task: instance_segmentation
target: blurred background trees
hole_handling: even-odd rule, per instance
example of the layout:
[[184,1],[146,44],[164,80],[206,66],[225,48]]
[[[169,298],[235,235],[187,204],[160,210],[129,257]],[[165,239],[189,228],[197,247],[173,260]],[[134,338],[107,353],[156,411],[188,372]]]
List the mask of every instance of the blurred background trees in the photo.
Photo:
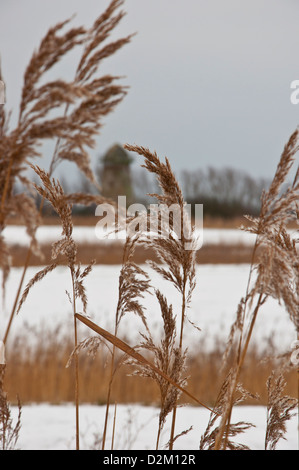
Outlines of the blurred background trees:
[[[243,171],[233,168],[224,167],[220,168],[210,166],[206,168],[184,169],[177,177],[184,193],[185,200],[194,208],[194,204],[203,204],[204,217],[231,218],[242,216],[246,214],[255,216],[259,213],[262,191],[268,188],[269,181],[264,178],[255,178]],[[82,173],[76,180],[68,177],[68,171],[63,172],[59,178],[66,193],[79,192],[94,194],[101,192],[104,196],[117,200],[118,195],[127,196],[127,206],[135,202],[145,205],[156,202],[149,194],[159,192],[156,181],[150,177],[144,168],[119,144],[115,143],[101,155],[100,154],[96,163],[96,172],[99,187],[94,186]],[[88,207],[82,206],[74,206],[74,214],[85,215],[94,215],[96,207],[92,205]],[[45,205],[44,214],[50,215],[49,211]],[[15,188],[16,193],[22,188]]]
[[199,203],[203,204],[204,210],[204,215],[227,218],[241,216],[245,214],[256,215],[259,213],[262,191],[268,187],[269,181],[263,178],[256,179],[244,172],[231,168],[219,168],[209,167],[205,169],[189,170],[184,170],[181,175],[181,184],[187,201],[191,204]]

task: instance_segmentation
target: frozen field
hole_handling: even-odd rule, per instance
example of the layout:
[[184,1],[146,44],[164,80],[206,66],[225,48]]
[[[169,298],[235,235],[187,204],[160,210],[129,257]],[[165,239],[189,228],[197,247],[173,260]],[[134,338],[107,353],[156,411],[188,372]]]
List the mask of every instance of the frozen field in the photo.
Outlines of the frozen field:
[[[195,232],[203,244],[239,244],[250,245],[254,244],[255,239],[255,235],[239,229],[209,228],[203,228],[202,232],[199,228]],[[81,243],[96,243],[103,242],[107,243],[115,240],[123,240],[125,236],[123,231],[118,235],[109,235],[101,228],[96,226],[96,219],[94,226],[75,226],[73,230],[73,237],[76,242]],[[25,227],[16,225],[8,225],[3,232],[4,237],[9,244],[29,245],[30,240]],[[40,243],[50,243],[60,238],[61,232],[61,226],[49,225],[39,227],[37,231],[37,238]],[[290,230],[290,234],[294,231]]]
[[[22,412],[22,426],[17,447],[23,450],[75,450],[75,410],[73,405],[52,405],[42,404],[40,405],[24,406]],[[114,450],[154,450],[157,427],[158,410],[151,407],[144,407],[137,405],[119,405],[116,414],[116,431],[114,443]],[[185,407],[177,411],[177,432],[180,432],[192,426],[192,430],[187,434],[179,438],[174,445],[174,450],[198,450],[201,436],[205,430],[209,417],[209,411],[202,408]],[[233,441],[246,445],[252,450],[264,450],[266,411],[265,407],[255,407],[246,406],[233,408],[232,423],[240,421],[249,422],[255,426],[235,437]],[[101,406],[80,405],[80,449],[84,450],[99,449],[95,445],[97,437],[102,430],[105,409]],[[280,440],[277,446],[277,450],[298,450],[297,433],[297,419],[295,415],[288,423],[287,432],[284,439]],[[162,437],[160,449],[166,444],[169,436],[170,422],[166,422]],[[111,449],[111,426],[108,430],[106,450]],[[13,408],[13,416],[16,416],[17,409]]]
[[[200,344],[207,348],[213,347],[214,341],[218,339],[226,340],[231,325],[235,318],[235,314],[238,303],[245,292],[249,269],[249,265],[197,265],[197,285],[193,294],[193,300],[188,313],[189,319],[199,327],[201,332],[194,328],[187,322],[185,333],[186,343],[190,347]],[[53,329],[58,325],[64,325],[67,329],[72,323],[71,306],[65,291],[71,289],[70,275],[67,267],[61,266],[33,286],[20,312],[13,322],[11,334],[16,334],[23,331],[25,326],[41,326]],[[118,297],[118,277],[121,266],[113,265],[96,265],[85,281],[88,300],[88,314],[93,321],[109,331],[113,331],[114,325],[114,315]],[[293,325],[283,307],[275,301],[270,299],[261,309],[254,331],[253,340],[261,346],[265,345],[269,338],[280,350],[285,351],[291,347],[291,343],[296,339]],[[0,317],[0,332],[5,330],[16,289],[21,275],[21,268],[12,268],[7,284],[4,310]],[[133,343],[139,339],[139,332],[142,328],[140,320],[131,314],[127,314],[122,320],[118,333]],[[174,307],[174,311],[179,317],[180,309],[180,299],[176,290],[168,282],[162,281],[160,276],[149,270],[153,286],[160,288]],[[154,296],[148,294],[144,300],[148,322],[152,330],[158,334],[161,327],[160,313]],[[36,267],[30,267],[27,272],[24,287],[29,280],[40,268]],[[84,332],[84,326],[80,324],[80,330],[84,336],[89,332]]]
[[[240,297],[244,295],[249,269],[249,265],[199,265],[197,269],[197,284],[189,314],[190,320],[200,327],[201,331],[194,329],[190,324],[186,324],[185,345],[191,348],[199,345],[211,349],[218,339],[226,340]],[[58,325],[72,330],[72,321],[71,308],[65,290],[71,290],[70,274],[65,266],[61,266],[33,287],[21,311],[14,321],[11,332],[11,336],[24,333],[33,326],[53,329]],[[22,424],[18,447],[25,450],[71,450],[75,448],[75,410],[73,404],[59,405],[38,404],[22,407]],[[115,448],[123,450],[155,449],[158,409],[136,405],[128,406],[122,405],[117,408]],[[113,331],[114,314],[117,302],[118,277],[121,266],[109,265],[100,266],[96,265],[85,281],[88,299],[88,314],[93,321],[109,331]],[[294,328],[282,306],[271,300],[263,306],[254,330],[253,341],[263,347],[270,338],[276,347],[282,351],[289,350],[295,338]],[[206,427],[209,417],[209,412],[203,408],[193,407],[186,407],[178,410],[177,433],[194,426],[191,431],[176,442],[175,449],[198,450],[200,438]],[[233,423],[241,420],[248,421],[256,426],[237,437],[236,441],[247,445],[253,450],[264,449],[266,417],[265,407],[234,407]],[[102,432],[104,407],[84,405],[80,406],[80,449],[93,449],[97,434]],[[0,333],[5,330],[16,289],[22,272],[20,268],[12,268],[7,284],[5,301],[0,320]],[[139,333],[142,329],[141,322],[128,313],[123,319],[120,326],[119,335],[132,344],[139,340]],[[160,288],[174,307],[174,311],[179,315],[180,301],[176,291],[169,283],[165,282],[154,272],[150,271],[152,283]],[[158,335],[161,327],[161,321],[154,296],[147,296],[144,300],[147,310],[147,317],[152,330]],[[297,416],[288,423],[286,439],[279,442],[278,449],[298,449],[297,434]],[[95,334],[80,324],[79,331],[82,338]],[[24,286],[39,268],[29,267]],[[166,444],[169,434],[169,427],[167,423],[162,439],[162,445]],[[108,450],[111,433],[110,428],[108,436]],[[33,341],[35,335],[27,335]],[[17,410],[13,408],[14,416]]]
[[[207,228],[203,230],[203,243],[208,244],[226,243],[233,244],[237,243],[250,244],[254,243],[255,237],[254,235],[237,229],[209,229]],[[94,226],[75,226],[73,232],[73,237],[76,242],[81,243],[96,243],[113,241],[113,237],[107,238],[106,234],[96,226],[96,221]],[[13,244],[28,245],[30,240],[26,232],[25,226],[9,225],[4,229],[3,234],[8,243]],[[37,238],[40,243],[50,243],[59,239],[61,232],[61,226],[40,226],[37,231]]]

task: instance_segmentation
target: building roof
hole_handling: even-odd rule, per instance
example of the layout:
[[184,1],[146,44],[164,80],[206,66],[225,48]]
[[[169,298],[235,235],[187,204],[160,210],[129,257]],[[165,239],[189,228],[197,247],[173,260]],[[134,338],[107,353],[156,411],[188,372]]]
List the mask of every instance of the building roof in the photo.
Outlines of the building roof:
[[123,147],[118,144],[114,144],[112,147],[111,146],[102,158],[102,161],[104,165],[129,165],[133,160]]

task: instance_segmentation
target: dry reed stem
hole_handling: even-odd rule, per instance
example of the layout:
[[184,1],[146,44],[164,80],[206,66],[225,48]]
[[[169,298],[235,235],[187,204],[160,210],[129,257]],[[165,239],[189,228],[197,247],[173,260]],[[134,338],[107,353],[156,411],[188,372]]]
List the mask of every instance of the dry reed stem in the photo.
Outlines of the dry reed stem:
[[[222,445],[225,450],[228,442],[228,438],[230,431],[230,422],[232,409],[234,405],[234,396],[237,386],[241,369],[244,363],[246,355],[247,354],[249,345],[259,309],[263,302],[262,298],[262,294],[260,294],[255,308],[253,314],[251,322],[250,322],[248,334],[246,335],[245,342],[243,349],[239,348],[240,353],[240,357],[238,357],[237,364],[235,368],[234,372],[231,376],[231,382],[228,391],[230,397],[223,414],[218,433],[215,440],[215,450],[219,450]],[[224,446],[222,441],[222,437],[225,432]]]
[[[128,312],[133,313],[140,317],[144,326],[147,330],[147,325],[143,307],[139,300],[143,298],[145,293],[149,291],[150,285],[147,273],[135,264],[132,259],[135,251],[136,246],[139,240],[139,233],[134,236],[129,235],[127,236],[123,251],[123,256],[122,265],[119,277],[118,302],[116,309],[115,319],[114,336],[117,336],[119,324],[124,315]],[[110,368],[110,375],[107,393],[105,418],[102,445],[102,451],[105,447],[107,428],[112,385],[115,372],[114,368],[115,356],[115,345],[113,345]]]
[[[168,305],[167,299],[163,295],[157,288],[155,292],[160,308],[161,314],[163,321],[163,328],[164,334],[162,339],[160,345],[156,345],[149,330],[147,335],[142,335],[143,341],[140,346],[147,351],[154,354],[154,362],[157,368],[162,371],[178,384],[182,386],[186,384],[187,380],[182,377],[182,373],[185,369],[186,352],[182,352],[182,348],[175,345],[176,339],[176,321],[173,313],[173,309],[172,305]],[[159,423],[156,444],[156,449],[158,449],[160,437],[163,428],[168,414],[172,411],[178,400],[180,393],[177,388],[172,386],[158,375],[153,372],[151,368],[142,366],[140,373],[141,376],[148,377],[154,380],[158,384],[160,392],[160,406]]]
[[[162,214],[162,224],[156,228],[156,237],[152,237],[145,242],[156,252],[157,256],[164,265],[163,267],[154,262],[150,265],[165,279],[171,282],[180,293],[181,297],[181,308],[179,342],[179,348],[182,353],[184,328],[187,312],[187,308],[191,301],[192,294],[196,284],[195,273],[195,262],[196,242],[194,238],[194,229],[191,225],[186,209],[183,194],[176,178],[172,170],[168,159],[165,157],[165,163],[162,163],[156,153],[144,147],[140,146],[125,144],[125,148],[130,151],[133,151],[145,158],[144,166],[149,172],[154,174],[163,194],[150,194],[158,200],[163,213],[163,205],[169,209],[176,207],[179,211],[180,217],[179,224],[173,214],[169,215],[165,225]],[[169,449],[173,448],[176,417],[176,404],[174,404]],[[186,242],[193,245],[186,250]]]
[[293,411],[297,406],[297,400],[288,396],[283,396],[282,393],[285,387],[286,383],[281,372],[277,377],[273,370],[267,382],[268,395],[267,414],[267,425],[265,439],[265,450],[275,450],[278,442],[282,437],[283,439],[286,431],[286,423],[293,415],[294,417]]
[[104,424],[102,442],[102,450],[105,450],[106,438],[108,421],[109,411],[111,393],[112,389],[112,384],[114,375],[114,371],[115,351],[115,345],[113,345],[112,353],[111,357],[110,366],[110,372],[108,385],[106,401],[106,407]]
[[[163,336],[159,344],[155,344],[153,337],[149,329],[147,330],[147,334],[140,333],[143,339],[138,347],[143,349],[150,354],[154,355],[154,363],[157,368],[162,371],[175,382],[182,386],[186,384],[186,379],[181,377],[185,366],[186,353],[182,353],[181,348],[175,346],[176,338],[176,320],[173,311],[172,305],[168,305],[167,298],[156,288],[155,293],[160,309],[163,322]],[[158,430],[156,444],[156,449],[158,449],[160,437],[163,428],[168,414],[173,410],[173,406],[177,403],[180,393],[177,388],[172,386],[159,375],[158,375],[149,367],[142,365],[135,361],[127,362],[138,367],[134,375],[150,378],[158,384],[160,395],[160,408]]]
[[[253,225],[244,229],[257,235],[253,255],[259,246],[264,245],[266,248],[256,268],[258,275],[253,287],[249,287],[254,266],[251,264],[245,299],[240,302],[237,319],[232,329],[232,334],[239,330],[240,334],[235,370],[227,398],[227,402],[215,441],[215,449],[226,448],[227,438],[229,432],[231,412],[233,405],[233,398],[237,385],[239,375],[247,353],[257,315],[261,306],[269,296],[284,301],[286,309],[298,332],[299,293],[298,256],[295,243],[291,241],[286,229],[287,225],[292,218],[297,218],[298,213],[296,209],[299,191],[298,170],[294,179],[293,184],[288,187],[284,193],[280,194],[282,186],[294,162],[294,157],[298,150],[298,129],[291,136],[282,153],[275,175],[268,191],[263,193],[260,215],[257,219],[249,218]],[[244,338],[245,318],[245,308],[251,308],[256,294],[258,299],[248,326],[248,332]],[[233,344],[230,336],[229,345]],[[223,443],[224,433],[226,436]]]
[[134,359],[139,363],[143,365],[151,368],[154,372],[158,374],[172,385],[177,388],[186,395],[198,404],[204,407],[214,413],[214,411],[200,401],[187,390],[182,387],[176,383],[169,377],[143,356],[139,353],[133,348],[123,341],[117,337],[113,335],[90,320],[86,317],[80,314],[76,314],[76,318],[77,318],[83,323],[108,341],[126,354]]
[[[7,215],[15,212],[20,215],[28,213],[31,218],[25,221],[29,234],[32,238],[27,254],[21,278],[5,335],[6,340],[11,326],[31,254],[37,251],[38,247],[35,238],[35,232],[38,225],[42,204],[38,212],[33,205],[29,211],[24,211],[24,200],[29,196],[22,194],[22,206],[15,207],[16,198],[12,194],[14,183],[18,178],[26,187],[31,188],[31,182],[22,175],[30,158],[42,156],[37,149],[40,141],[46,138],[57,139],[49,171],[50,177],[59,163],[67,160],[75,163],[79,169],[96,185],[96,181],[90,166],[88,148],[94,148],[95,138],[102,126],[102,118],[113,111],[115,107],[126,95],[125,87],[113,83],[120,78],[109,75],[97,76],[98,69],[101,62],[115,53],[131,40],[131,36],[107,43],[111,33],[123,17],[125,12],[117,13],[117,9],[125,2],[121,0],[112,0],[104,12],[97,18],[89,30],[82,27],[71,28],[62,34],[63,29],[69,25],[70,19],[57,24],[49,30],[32,56],[25,72],[19,115],[18,126],[9,133],[8,120],[2,105],[0,111],[0,133],[2,138],[0,144],[0,185],[1,189],[0,230],[4,228]],[[74,81],[67,82],[60,79],[40,85],[41,77],[70,51],[77,47],[82,47],[83,51],[76,70]],[[1,236],[1,266],[4,272],[3,281],[4,285],[10,268],[8,248]],[[51,110],[65,108],[63,116],[55,118],[49,118]]]
[[20,402],[18,399],[18,415],[17,420],[15,425],[13,425],[13,421],[11,415],[7,394],[4,390],[4,380],[6,365],[4,364],[0,364],[0,444],[1,450],[14,450],[18,439],[21,426],[21,411],[22,411]]
[[[79,431],[80,427],[79,426],[79,365],[78,356],[76,356],[75,361],[75,405],[76,427],[76,450],[80,449],[79,435]],[[74,276],[72,271],[71,274],[72,278],[73,300],[73,305],[74,327],[74,346],[76,349],[78,345],[77,322],[75,315],[76,313],[76,304],[75,281]]]
[[[70,316],[66,323],[62,322],[56,327],[25,328],[15,336],[11,337],[7,349],[7,361],[9,365],[5,375],[5,382],[8,395],[12,398],[18,395],[22,398],[22,403],[62,403],[73,401],[73,368],[66,368],[73,356],[73,339],[68,336],[74,321]],[[79,361],[80,384],[80,399],[82,403],[105,404],[112,346],[95,332],[89,339],[79,342],[78,348],[80,352]],[[216,402],[217,393],[224,374],[220,375],[222,352],[225,345],[223,340],[217,339],[213,349],[207,352],[204,340],[195,350],[190,351],[186,363],[186,373],[188,377],[188,390],[210,406]],[[270,340],[262,349],[253,340],[247,355],[246,364],[241,375],[243,385],[246,389],[253,390],[259,395],[259,404],[267,406],[267,393],[265,385],[271,371],[283,366],[281,363],[283,358],[277,357],[277,352]],[[115,376],[113,388],[113,402],[126,403],[160,404],[159,390],[154,380],[143,380],[129,364],[123,363]],[[287,382],[287,394],[293,397],[297,397],[297,374],[293,374],[293,368],[284,369]],[[138,349],[146,358],[153,362],[151,354]],[[191,402],[183,393],[181,397],[182,405]],[[248,397],[246,404],[251,405],[257,403]],[[121,351],[119,360],[126,356]],[[290,362],[291,353],[287,357]],[[276,339],[279,341],[279,332]],[[80,324],[77,331],[80,332]]]
[[[204,433],[201,437],[199,449],[202,450],[214,450],[215,442],[219,431],[219,427],[221,427],[221,417],[226,410],[227,402],[227,396],[231,388],[232,382],[232,378],[235,378],[235,372],[232,367],[221,386],[213,409],[218,413],[211,415],[206,429]],[[227,447],[232,450],[249,450],[248,446],[234,442],[230,439],[238,434],[242,433],[254,425],[250,423],[246,422],[238,422],[229,426],[227,433],[225,444],[221,443],[219,449],[223,450]],[[249,394],[253,398],[257,398],[250,394],[238,383],[235,390],[240,393],[238,397],[235,393],[234,398],[234,405],[242,403]],[[217,427],[217,420],[220,416],[220,423]]]
[[[87,298],[83,282],[85,278],[90,272],[92,268],[93,262],[91,262],[82,272],[80,264],[76,267],[77,261],[77,247],[72,237],[73,228],[72,217],[72,207],[68,200],[59,182],[53,178],[51,179],[49,174],[37,166],[32,167],[42,182],[41,186],[35,185],[36,191],[49,201],[55,211],[59,215],[62,227],[62,238],[52,244],[52,259],[56,259],[60,253],[66,257],[71,276],[72,292],[72,297],[69,296],[72,306],[74,322],[74,348],[78,348],[77,324],[75,315],[77,311],[76,300],[78,298],[82,301],[84,313],[87,307]],[[29,282],[26,287],[20,300],[17,312],[19,312],[29,293],[34,284],[42,279],[57,267],[57,263],[54,262],[37,273]],[[79,450],[79,386],[78,357],[76,354],[75,361],[75,397],[76,419],[76,449]]]
[[114,412],[113,423],[112,437],[111,442],[111,450],[115,449],[114,448],[114,443],[115,431],[116,417],[117,403],[115,402]]

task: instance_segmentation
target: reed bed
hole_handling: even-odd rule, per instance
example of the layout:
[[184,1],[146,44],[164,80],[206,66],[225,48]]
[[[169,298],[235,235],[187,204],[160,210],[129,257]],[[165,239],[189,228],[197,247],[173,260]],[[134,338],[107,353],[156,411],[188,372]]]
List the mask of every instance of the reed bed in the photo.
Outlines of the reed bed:
[[[205,244],[196,255],[196,264],[250,264],[252,256],[252,247],[242,244],[234,244],[230,245],[226,244]],[[116,242],[112,244],[98,243],[78,243],[77,248],[78,252],[78,256],[82,264],[85,265],[89,263],[91,259],[95,259],[96,264],[109,265],[121,265],[123,257],[123,243]],[[150,260],[159,263],[161,262],[154,251],[150,248],[146,249],[140,245],[136,247],[133,257],[135,263],[142,265],[146,263]],[[42,243],[40,246],[44,257],[42,262],[39,256],[32,254],[29,261],[30,266],[40,266],[51,263],[52,249],[52,244],[46,244]],[[27,246],[14,245],[10,248],[15,253],[10,265],[14,267],[23,267],[26,260],[27,254]],[[66,264],[66,259],[58,254],[59,264]],[[257,255],[261,252],[261,248]]]
[[[106,10],[94,22],[90,28],[69,28],[70,20],[59,23],[48,31],[26,69],[17,127],[11,131],[4,106],[0,107],[0,185],[1,189],[0,222],[0,260],[3,276],[3,294],[10,269],[12,253],[2,233],[11,216],[22,217],[31,240],[25,259],[23,272],[1,346],[0,409],[0,441],[3,449],[13,448],[21,423],[21,413],[15,425],[11,422],[8,397],[4,389],[9,387],[9,396],[20,395],[20,400],[74,401],[76,428],[76,450],[80,449],[79,407],[82,401],[105,403],[107,410],[101,433],[101,449],[105,449],[109,408],[112,403],[139,400],[142,389],[142,400],[157,404],[160,410],[156,432],[156,450],[160,444],[160,438],[167,415],[172,418],[168,446],[171,451],[182,434],[189,433],[189,428],[177,434],[176,421],[181,405],[187,401],[210,410],[210,417],[204,434],[198,437],[199,448],[203,450],[246,449],[235,438],[252,427],[250,422],[231,423],[232,409],[238,404],[251,402],[267,404],[267,425],[264,449],[275,449],[278,441],[284,436],[286,424],[298,406],[299,376],[297,350],[277,358],[274,351],[267,361],[262,360],[252,342],[252,335],[258,315],[270,297],[281,303],[294,327],[294,339],[299,340],[299,297],[298,238],[291,238],[287,229],[290,224],[298,224],[299,169],[295,170],[291,183],[287,180],[294,169],[298,147],[299,130],[293,132],[282,153],[272,183],[262,196],[260,215],[255,218],[247,217],[248,223],[241,228],[255,234],[256,243],[251,253],[247,287],[236,309],[236,316],[226,343],[211,353],[201,350],[189,353],[185,332],[187,322],[200,332],[200,327],[189,319],[188,312],[194,290],[200,283],[196,275],[195,265],[199,256],[193,223],[186,209],[186,201],[168,159],[162,161],[156,153],[142,146],[126,144],[126,149],[137,154],[144,168],[156,178],[160,192],[152,195],[159,203],[160,212],[148,237],[148,213],[126,215],[116,221],[114,229],[119,230],[125,223],[128,228],[126,242],[123,247],[116,308],[114,329],[111,333],[89,318],[88,301],[85,288],[86,277],[92,275],[93,259],[83,269],[77,245],[72,237],[74,224],[72,214],[74,204],[89,204],[114,203],[102,197],[91,167],[88,153],[101,129],[103,119],[125,96],[126,88],[118,83],[119,77],[98,75],[100,63],[129,43],[133,36],[110,41],[110,35],[125,14],[117,10],[124,3],[119,0],[112,0]],[[62,260],[68,267],[70,275],[66,293],[71,305],[71,330],[67,338],[61,338],[57,331],[46,340],[41,332],[37,332],[38,344],[31,350],[25,338],[19,337],[12,345],[9,341],[11,324],[37,283],[47,281],[47,275],[58,267]],[[43,253],[35,237],[44,203],[50,205],[60,219],[61,237],[52,244],[49,263],[45,263],[24,288],[23,281],[32,254],[42,257]],[[98,194],[66,194],[54,173],[58,165],[65,160],[73,162],[96,187]],[[70,51],[78,47],[81,52],[72,82],[57,80],[41,84],[44,75]],[[154,285],[148,274],[134,259],[137,247],[152,251],[156,257],[149,260],[150,267],[179,294],[179,302],[165,296],[160,284]],[[140,321],[140,339],[138,344],[130,345],[127,339],[119,336],[119,325],[127,313],[134,313]],[[149,326],[144,298],[145,293],[153,295],[160,315],[161,337],[157,338]],[[42,157],[38,146],[45,138],[54,142],[53,156],[49,168],[45,169],[34,161]],[[15,181],[21,181],[30,192],[14,194]],[[39,179],[34,184],[27,175],[29,169]],[[36,207],[35,194],[41,197],[41,205]],[[141,384],[147,380],[147,395]],[[61,112],[53,118],[52,110]],[[174,207],[179,211],[176,215],[170,210]],[[86,336],[82,339],[79,331],[84,331]]]
[[[6,358],[5,387],[10,403],[16,404],[18,395],[24,404],[45,403],[59,404],[69,402],[74,402],[74,372],[72,367],[67,367],[73,350],[73,341],[65,331],[64,324],[51,329],[40,328],[36,329],[28,328],[8,343]],[[223,341],[218,340],[212,352],[207,352],[204,343],[200,345],[198,350],[191,352],[186,365],[186,372],[189,378],[188,385],[191,394],[200,396],[203,402],[211,406],[215,403],[219,386],[225,374],[219,374],[222,364],[223,351],[225,347]],[[105,346],[101,345],[93,350],[89,346],[89,354],[82,350],[79,359],[79,383],[85,385],[80,387],[80,403],[106,404],[107,392],[110,370],[110,355]],[[258,399],[247,397],[244,404],[267,405],[267,380],[273,370],[278,369],[283,360],[270,345],[263,352],[253,343],[248,353],[246,365],[242,374],[242,382],[245,388],[257,391]],[[111,403],[135,403],[159,406],[159,388],[157,383],[147,378],[134,374],[134,369],[129,363],[120,368],[114,378],[111,396]],[[286,374],[286,393],[295,398],[297,394],[297,384],[296,371],[290,369]],[[179,403],[194,404],[191,400],[182,395]],[[116,364],[121,357],[117,356]]]

